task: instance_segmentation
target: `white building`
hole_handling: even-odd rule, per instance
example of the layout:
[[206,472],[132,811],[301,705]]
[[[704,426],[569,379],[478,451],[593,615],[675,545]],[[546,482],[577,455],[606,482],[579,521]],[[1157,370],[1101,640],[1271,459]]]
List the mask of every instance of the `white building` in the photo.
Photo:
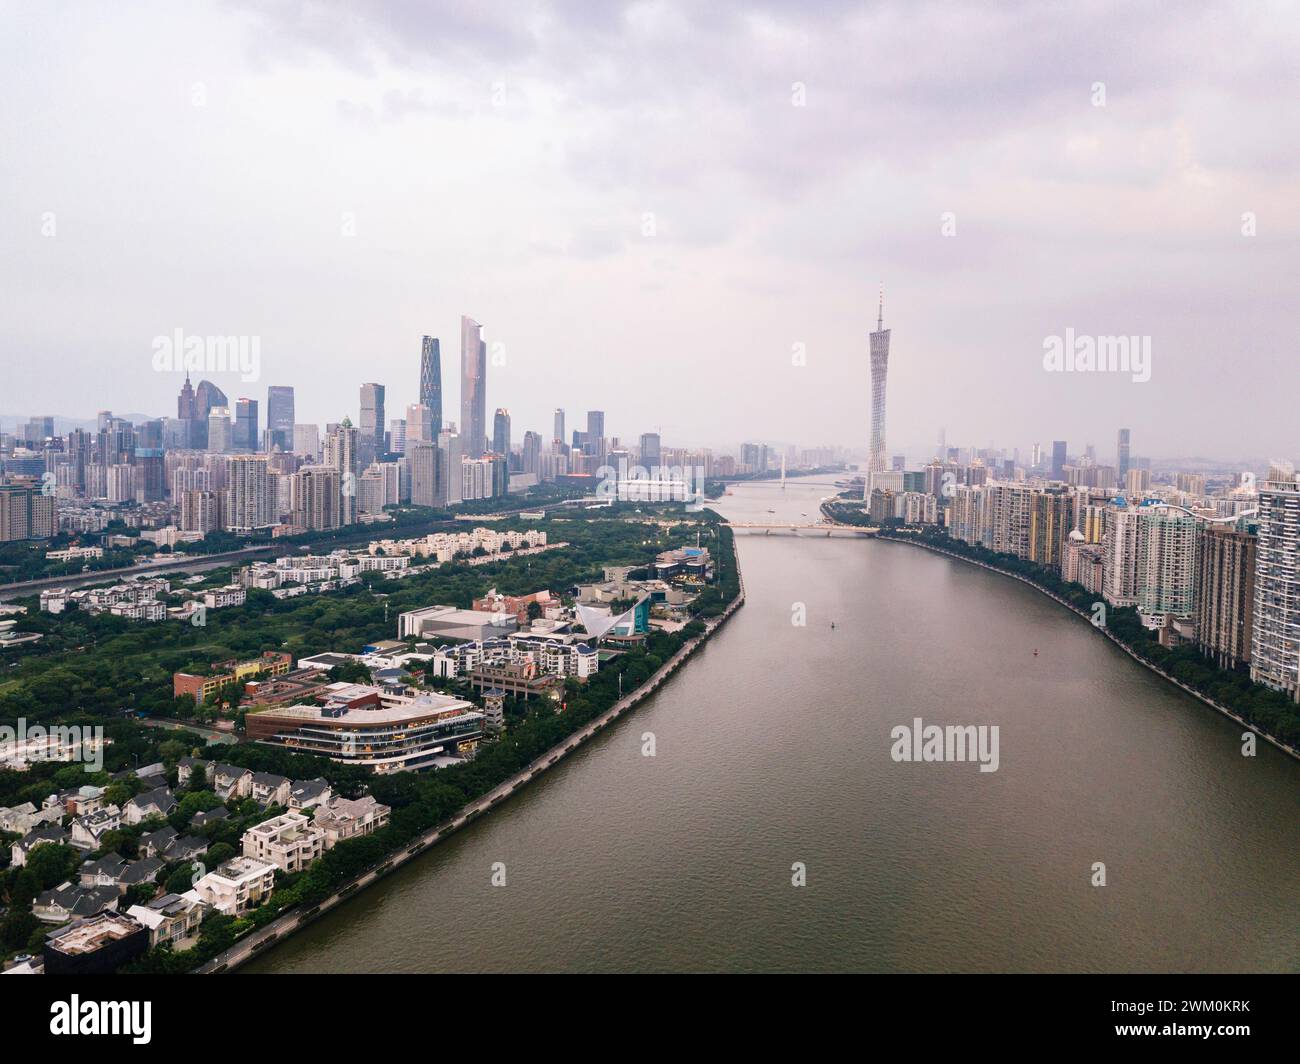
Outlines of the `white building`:
[[270,863],[247,856],[233,858],[201,878],[191,890],[181,897],[199,901],[214,908],[224,915],[239,916],[263,903],[273,891],[275,866]]
[[325,832],[315,826],[307,816],[296,812],[289,812],[253,826],[241,837],[244,857],[268,862],[287,873],[303,871],[325,851]]

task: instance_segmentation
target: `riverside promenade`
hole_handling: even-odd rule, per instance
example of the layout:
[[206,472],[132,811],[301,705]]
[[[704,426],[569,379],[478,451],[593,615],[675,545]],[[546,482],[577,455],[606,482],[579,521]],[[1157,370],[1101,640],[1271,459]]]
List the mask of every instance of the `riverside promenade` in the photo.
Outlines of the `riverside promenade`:
[[1094,624],[1089,614],[1072,603],[1025,576],[1007,571],[988,564],[919,540],[893,536],[876,536],[879,540],[909,544],[976,566],[1005,577],[1017,580],[1052,599],[1087,622],[1133,660],[1201,702],[1248,729],[1281,751],[1300,761],[1300,751],[1286,744],[1247,721],[1228,707],[1204,695],[1142,657],[1108,629]]
[[706,630],[685,644],[646,681],[585,726],[548,750],[516,774],[462,808],[452,820],[429,831],[412,844],[341,886],[334,894],[308,909],[288,911],[265,926],[248,933],[233,946],[196,969],[197,974],[219,974],[233,970],[294,932],[333,909],[379,879],[428,850],[440,841],[475,820],[506,799],[631,710],[657,690],[725,623],[745,601],[744,579],[733,543],[739,586],[738,593],[721,615],[706,623]]

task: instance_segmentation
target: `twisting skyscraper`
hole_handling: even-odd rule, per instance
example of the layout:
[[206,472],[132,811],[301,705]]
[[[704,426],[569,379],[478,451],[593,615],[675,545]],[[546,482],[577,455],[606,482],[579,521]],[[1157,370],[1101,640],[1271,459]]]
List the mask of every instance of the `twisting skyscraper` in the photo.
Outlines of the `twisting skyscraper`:
[[[871,382],[872,386],[871,434],[868,473],[874,473],[886,471],[886,386],[889,352],[890,330],[883,328],[883,287],[880,296],[877,331],[870,333]],[[865,491],[870,492],[870,482],[868,478]]]
[[440,356],[440,344],[439,339],[425,335],[422,340],[422,347],[419,392],[419,405],[426,407],[432,412],[432,434],[427,439],[436,440],[442,429],[442,380]]
[[486,449],[486,347],[481,337],[482,325],[468,316],[461,317],[461,423],[460,428],[464,457],[480,458]]

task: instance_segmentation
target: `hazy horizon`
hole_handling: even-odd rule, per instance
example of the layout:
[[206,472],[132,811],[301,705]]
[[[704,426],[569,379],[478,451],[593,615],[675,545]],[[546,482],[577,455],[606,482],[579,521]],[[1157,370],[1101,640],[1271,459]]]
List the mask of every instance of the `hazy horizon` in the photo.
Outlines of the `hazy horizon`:
[[[152,339],[172,332],[259,337],[260,379],[203,372],[231,397],[257,398],[264,424],[267,386],[294,385],[300,422],[357,421],[360,383],[384,383],[388,420],[416,400],[421,335],[442,339],[444,418],[459,420],[459,315],[481,320],[490,354],[486,408],[509,408],[516,442],[531,428],[549,439],[553,407],[565,407],[570,431],[601,408],[609,437],[661,430],[667,445],[718,446],[745,439],[865,448],[869,430],[868,333],[875,328],[880,284],[891,334],[887,450],[923,454],[944,427],[950,445],[1021,448],[1058,439],[1113,457],[1117,427],[1132,428],[1134,455],[1295,460],[1295,290],[1300,117],[1293,106],[1300,24],[1289,5],[1233,10],[1184,4],[1176,21],[1158,12],[1083,3],[1065,11],[828,4],[809,12],[760,3],[732,13],[672,4],[487,3],[468,10],[379,1],[347,5],[215,3],[108,10],[73,4],[13,9],[0,51],[10,75],[0,132],[11,149],[0,169],[5,415],[91,417],[99,408],[173,416],[182,375],[152,370]],[[1065,334],[1150,338],[1150,375],[1045,371],[1044,342]]]

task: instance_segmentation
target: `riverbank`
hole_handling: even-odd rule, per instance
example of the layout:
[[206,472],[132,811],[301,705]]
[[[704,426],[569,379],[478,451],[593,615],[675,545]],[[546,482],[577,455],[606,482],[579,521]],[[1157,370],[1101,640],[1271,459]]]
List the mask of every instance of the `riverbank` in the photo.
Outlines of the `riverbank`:
[[687,642],[643,683],[585,726],[546,751],[513,776],[461,808],[453,819],[428,831],[416,841],[344,884],[326,899],[304,911],[289,911],[264,926],[249,933],[228,949],[197,968],[197,974],[220,974],[232,971],[295,932],[305,927],[388,874],[429,850],[436,844],[480,817],[633,709],[658,689],[729,620],[745,601],[744,577],[733,542],[732,548],[739,590],[721,614],[705,623],[705,631]]
[[1300,762],[1300,750],[1286,744],[1243,718],[1228,707],[1210,698],[1179,680],[1140,655],[1131,647],[1107,629],[1093,624],[1088,613],[1029,578],[919,540],[890,535],[876,535],[877,539],[912,545],[951,558],[955,559],[1018,581],[1052,599],[1083,620],[1103,635],[1133,660],[1194,698],[1251,731],[1284,753]]

